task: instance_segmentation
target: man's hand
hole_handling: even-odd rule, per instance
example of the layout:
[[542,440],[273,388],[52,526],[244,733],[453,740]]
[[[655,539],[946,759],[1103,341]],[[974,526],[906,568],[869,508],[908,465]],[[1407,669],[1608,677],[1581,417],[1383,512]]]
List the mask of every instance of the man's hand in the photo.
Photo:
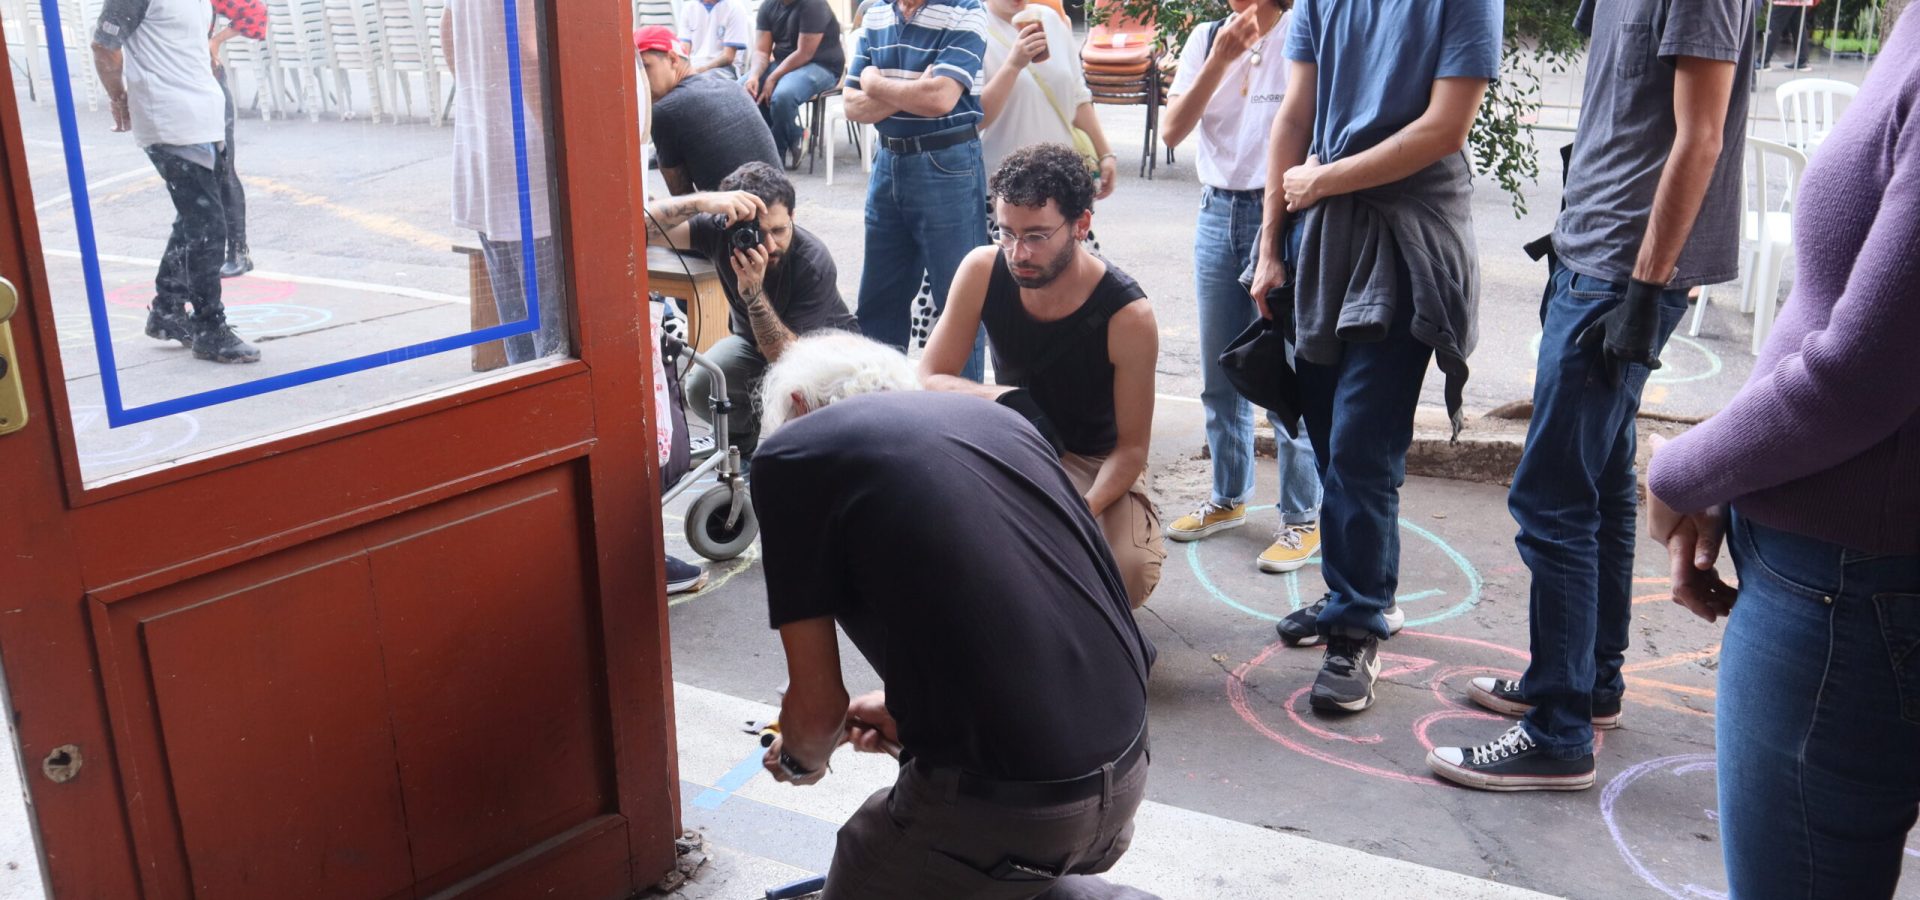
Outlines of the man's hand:
[[820,768],[802,775],[794,775],[781,763],[784,741],[782,737],[776,735],[772,744],[767,749],[763,757],[763,766],[777,781],[798,786],[810,785],[818,782],[825,776],[827,769],[824,763]]
[[1104,200],[1111,196],[1116,188],[1117,178],[1117,159],[1109,154],[1099,160],[1099,183],[1095,196],[1095,200]]
[[1600,346],[1609,369],[1617,374],[1622,364],[1639,364],[1655,370],[1662,366],[1658,353],[1660,322],[1659,295],[1665,289],[1663,285],[1649,283],[1636,278],[1629,281],[1620,303],[1582,330],[1576,338],[1576,344],[1587,351]]
[[1229,63],[1247,52],[1261,39],[1258,18],[1250,11],[1232,17],[1227,23],[1219,28],[1214,37],[1214,53],[1212,58],[1219,58]]
[[1287,276],[1285,265],[1277,255],[1263,249],[1257,259],[1254,279],[1251,291],[1253,299],[1262,317],[1269,319],[1273,318],[1273,313],[1266,301],[1268,295],[1285,284]]
[[1327,195],[1322,179],[1325,169],[1316,156],[1310,155],[1303,164],[1288,169],[1283,175],[1282,184],[1288,212],[1298,213],[1312,206]]
[[748,97],[758,103],[761,101],[760,79],[758,73],[751,73],[748,78],[743,81],[743,87]]
[[766,213],[765,203],[756,195],[743,191],[715,192],[696,195],[698,199],[698,208],[701,212],[721,216],[728,226],[744,221],[757,220]]
[[769,104],[779,83],[782,76],[776,73],[768,76],[757,100],[758,104],[765,105]]
[[1037,58],[1047,53],[1047,42],[1044,26],[1036,21],[1024,26],[1011,48],[1006,64],[1016,70],[1024,69]]
[[896,722],[886,708],[884,691],[876,691],[853,699],[849,704],[847,719],[847,740],[854,748],[860,752],[899,754],[900,746]]
[[734,250],[731,257],[731,264],[736,276],[739,294],[744,301],[751,303],[757,297],[761,295],[769,256],[763,244],[744,250]]
[[126,132],[131,130],[131,121],[128,95],[124,94],[110,98],[110,107],[113,121],[112,132]]
[[874,94],[875,86],[887,80],[885,76],[880,73],[878,67],[871,65],[863,69],[859,77],[860,90],[869,94]]

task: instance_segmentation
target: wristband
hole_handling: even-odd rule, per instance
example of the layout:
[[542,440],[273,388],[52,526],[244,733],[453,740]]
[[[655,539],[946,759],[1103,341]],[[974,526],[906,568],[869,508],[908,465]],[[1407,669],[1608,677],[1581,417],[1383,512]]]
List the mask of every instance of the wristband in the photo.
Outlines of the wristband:
[[803,778],[814,774],[815,770],[805,768],[793,757],[783,749],[778,755],[778,763],[791,778]]

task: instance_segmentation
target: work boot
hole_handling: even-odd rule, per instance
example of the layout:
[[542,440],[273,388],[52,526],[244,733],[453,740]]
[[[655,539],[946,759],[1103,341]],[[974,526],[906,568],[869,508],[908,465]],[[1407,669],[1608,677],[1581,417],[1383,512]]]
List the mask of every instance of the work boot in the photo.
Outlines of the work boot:
[[249,250],[243,246],[238,248],[230,248],[225,261],[220,271],[220,275],[224,279],[235,278],[250,272],[254,267]]
[[[1487,709],[1505,715],[1518,717],[1526,715],[1534,707],[1522,695],[1519,680],[1476,677],[1470,680],[1468,695],[1473,702]],[[1593,728],[1605,730],[1618,728],[1621,714],[1621,697],[1603,698],[1596,696],[1592,702],[1591,721]]]
[[1375,699],[1374,686],[1380,670],[1379,638],[1369,635],[1363,638],[1335,636],[1328,639],[1322,666],[1310,693],[1310,704],[1314,709],[1329,712],[1359,712],[1371,706]]
[[145,330],[146,335],[157,340],[178,340],[183,346],[190,347],[194,344],[193,331],[185,311],[167,311],[151,304]]
[[241,364],[259,362],[260,354],[257,348],[240,338],[230,325],[223,322],[217,325],[198,328],[192,340],[193,353],[196,358],[227,364]]
[[1554,758],[1528,734],[1523,725],[1516,724],[1494,741],[1475,747],[1436,747],[1426,757],[1430,768],[1439,777],[1464,786],[1491,791],[1519,791],[1542,790],[1571,791],[1589,789],[1596,783],[1595,759],[1591,752],[1577,759],[1565,760]]
[[1245,524],[1246,508],[1244,504],[1233,504],[1229,506],[1220,506],[1208,501],[1194,512],[1181,517],[1166,528],[1166,536],[1170,539],[1181,542],[1194,541],[1224,530],[1238,527]]
[[[1317,620],[1331,598],[1331,592],[1324,594],[1314,603],[1290,613],[1276,625],[1277,634],[1288,647],[1307,647],[1320,645],[1325,637],[1319,632]],[[1406,620],[1405,614],[1396,604],[1384,613],[1390,635],[1395,634],[1404,628]]]

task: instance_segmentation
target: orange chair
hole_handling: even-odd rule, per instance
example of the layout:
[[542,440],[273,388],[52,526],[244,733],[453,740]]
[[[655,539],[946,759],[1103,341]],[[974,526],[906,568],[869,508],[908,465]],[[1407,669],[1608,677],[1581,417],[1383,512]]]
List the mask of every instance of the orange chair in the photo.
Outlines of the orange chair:
[[[1158,115],[1164,94],[1157,50],[1158,33],[1153,26],[1135,19],[1115,15],[1105,24],[1092,28],[1081,52],[1085,79],[1095,103],[1106,105],[1143,105],[1147,107],[1147,121],[1140,175],[1150,179],[1158,164],[1154,144],[1157,137]],[[1096,0],[1095,11],[1116,6],[1116,0]]]

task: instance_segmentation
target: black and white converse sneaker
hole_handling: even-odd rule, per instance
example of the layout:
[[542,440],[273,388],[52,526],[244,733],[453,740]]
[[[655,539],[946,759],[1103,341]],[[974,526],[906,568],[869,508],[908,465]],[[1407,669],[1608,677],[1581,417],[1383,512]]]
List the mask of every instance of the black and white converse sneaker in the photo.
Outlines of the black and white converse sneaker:
[[1375,700],[1374,688],[1381,666],[1378,649],[1380,641],[1378,637],[1352,638],[1336,636],[1328,639],[1322,666],[1310,693],[1310,705],[1317,710],[1339,712],[1357,712],[1369,708]]
[[[1516,717],[1526,715],[1533,707],[1522,696],[1519,681],[1482,676],[1471,679],[1467,695],[1475,703],[1494,712]],[[1615,696],[1611,698],[1595,698],[1591,714],[1592,727],[1603,730],[1618,728],[1621,714],[1621,697]]]
[[[1291,647],[1317,646],[1324,642],[1324,636],[1319,633],[1317,620],[1332,596],[1327,592],[1312,604],[1294,611],[1277,623],[1276,630],[1282,642]],[[1406,620],[1405,613],[1396,605],[1385,613],[1390,635],[1397,633],[1404,628]]]
[[1539,790],[1572,791],[1591,788],[1596,782],[1595,760],[1591,753],[1574,760],[1555,759],[1532,739],[1523,726],[1516,724],[1491,743],[1475,747],[1436,747],[1426,756],[1430,769],[1441,778],[1471,788],[1505,792]]

